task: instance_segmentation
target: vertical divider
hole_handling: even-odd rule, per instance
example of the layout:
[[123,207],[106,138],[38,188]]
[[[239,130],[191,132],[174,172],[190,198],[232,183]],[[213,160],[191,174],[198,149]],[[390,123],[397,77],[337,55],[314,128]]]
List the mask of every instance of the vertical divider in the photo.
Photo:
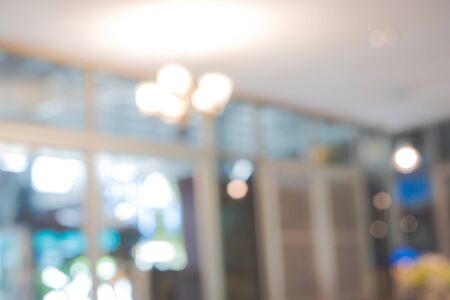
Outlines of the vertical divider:
[[264,300],[286,300],[284,289],[283,258],[281,246],[282,245],[280,223],[279,201],[276,192],[276,174],[269,164],[260,164],[257,176],[257,181],[258,201],[256,202],[259,230],[260,248],[262,249],[261,257],[262,273],[263,271],[262,281]]
[[[101,231],[103,218],[102,201],[99,192],[99,188],[95,168],[95,145],[84,145],[85,149],[84,154],[86,162],[86,195],[83,204],[83,230],[87,237],[88,245],[87,255],[92,265],[91,270],[93,282],[92,291],[92,299],[97,300],[96,294],[98,283],[95,266],[96,262],[101,255],[101,251],[97,241],[98,235]],[[85,91],[84,95],[85,117],[85,133],[91,133],[95,132],[96,118],[95,101],[95,79],[92,71],[86,69],[85,74]]]
[[312,219],[312,223],[316,264],[320,280],[319,285],[322,292],[321,298],[327,300],[332,300],[337,299],[336,294],[337,290],[336,285],[336,271],[335,242],[331,233],[332,223],[331,209],[329,193],[327,189],[328,182],[326,179],[326,174],[318,167],[314,165],[310,181],[310,192]]
[[374,295],[374,277],[370,269],[370,252],[369,241],[367,236],[368,220],[367,196],[368,194],[364,183],[366,179],[362,171],[355,168],[352,172],[352,180],[355,184],[355,196],[358,215],[357,213],[358,220],[357,221],[360,225],[358,229],[358,239],[361,250],[361,264],[363,268],[363,293],[364,299],[372,299],[372,295]]
[[436,228],[438,249],[441,252],[450,257],[450,240],[448,236],[447,228],[449,228],[450,222],[448,217],[449,211],[448,194],[446,181],[448,177],[448,166],[438,166],[434,167],[432,176],[434,200],[433,202],[434,218],[434,224]]
[[217,153],[215,145],[214,124],[214,120],[204,117],[202,124],[202,146],[204,155],[198,156],[194,171],[194,175],[195,205],[198,247],[200,263],[203,300],[225,300],[223,251],[220,216],[220,211],[219,186]]
[[87,191],[85,200],[83,204],[84,220],[83,225],[83,229],[87,237],[88,243],[88,247],[87,256],[92,265],[91,272],[93,277],[92,299],[96,300],[97,298],[96,292],[98,284],[95,267],[96,262],[101,255],[101,251],[97,240],[99,231],[101,233],[102,223],[102,202],[99,194],[95,171],[95,153],[92,151],[85,153],[87,173]]

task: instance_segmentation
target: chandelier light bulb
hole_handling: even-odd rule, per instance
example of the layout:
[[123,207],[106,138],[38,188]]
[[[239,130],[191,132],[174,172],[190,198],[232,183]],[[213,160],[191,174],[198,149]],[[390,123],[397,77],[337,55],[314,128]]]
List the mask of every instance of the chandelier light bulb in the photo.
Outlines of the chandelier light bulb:
[[194,80],[189,71],[183,67],[175,64],[170,64],[160,69],[157,75],[156,82],[143,82],[137,86],[135,94],[136,105],[141,113],[148,116],[156,116],[169,123],[177,123],[184,120],[193,107],[203,113],[216,116],[223,112],[224,108],[230,99],[233,88],[233,82],[226,76],[219,73],[208,73],[202,76],[198,83],[198,87],[193,94]]
[[185,97],[191,89],[193,85],[193,79],[189,71],[183,67],[175,64],[170,64],[160,69],[157,76],[157,82],[160,86],[164,88],[170,92],[180,97]]
[[161,117],[166,121],[170,123],[175,123],[179,121],[187,114],[188,108],[188,102],[176,96],[171,94],[167,94],[167,95],[164,99],[161,104]]
[[230,79],[226,76],[222,74],[216,73],[208,73],[201,77],[199,82],[199,86],[192,98],[192,102],[195,108],[205,113],[212,114],[218,114],[222,112],[225,106],[230,99],[233,87],[233,84]]
[[403,145],[396,150],[393,156],[393,163],[397,171],[404,174],[408,174],[414,172],[420,165],[422,161],[420,153],[413,146],[409,145]]
[[165,92],[160,86],[155,83],[151,82],[143,82],[137,86],[136,90],[135,97],[136,104],[140,112],[145,115],[154,116],[159,114],[160,112],[161,103],[163,100]]

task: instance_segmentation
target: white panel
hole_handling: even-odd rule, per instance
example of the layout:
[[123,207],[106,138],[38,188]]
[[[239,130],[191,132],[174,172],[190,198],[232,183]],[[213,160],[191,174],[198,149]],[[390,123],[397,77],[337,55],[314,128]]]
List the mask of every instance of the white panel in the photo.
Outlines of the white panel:
[[293,245],[284,245],[283,249],[284,263],[286,298],[290,300],[317,299],[318,293],[317,276],[314,261],[314,251],[312,246],[307,246],[305,247]]

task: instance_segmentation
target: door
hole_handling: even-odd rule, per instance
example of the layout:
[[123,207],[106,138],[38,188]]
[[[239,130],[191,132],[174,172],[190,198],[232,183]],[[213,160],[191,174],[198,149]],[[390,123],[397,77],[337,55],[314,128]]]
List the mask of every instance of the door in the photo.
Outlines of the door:
[[367,228],[362,177],[358,169],[317,166],[295,162],[271,162],[263,165],[259,174],[260,194],[258,206],[263,257],[265,292],[267,300],[369,299],[369,272],[365,228]]

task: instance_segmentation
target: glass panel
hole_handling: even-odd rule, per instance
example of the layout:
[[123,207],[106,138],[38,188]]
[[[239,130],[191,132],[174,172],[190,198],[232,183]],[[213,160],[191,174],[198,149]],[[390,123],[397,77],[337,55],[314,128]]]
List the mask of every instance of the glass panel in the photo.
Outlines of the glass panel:
[[227,295],[226,299],[241,300],[258,300],[262,298],[259,292],[259,285],[258,250],[256,236],[255,201],[253,177],[253,163],[247,160],[239,160],[235,161],[224,161],[220,163],[221,176],[220,181],[222,230],[224,253],[225,269],[226,291]]
[[109,300],[114,295],[124,294],[124,299],[193,300],[201,299],[201,295],[195,224],[192,165],[185,162],[138,156],[102,154],[97,158],[97,170],[101,184],[105,217],[105,228],[99,236],[100,246],[105,255],[99,261],[97,268],[100,284],[98,292],[99,300]]
[[84,256],[87,249],[87,240],[81,230],[82,216],[81,203],[85,196],[85,168],[82,156],[78,153],[51,149],[39,149],[31,152],[26,147],[1,144],[0,149],[0,295],[1,300],[34,299],[88,299],[91,292],[92,284],[89,260]]
[[302,119],[295,113],[290,111],[278,109],[271,107],[261,109],[261,133],[264,146],[265,155],[270,158],[294,158],[299,157],[306,158],[309,145],[309,139],[306,119]]
[[96,102],[98,122],[97,127],[100,132],[115,135],[119,135],[150,140],[155,142],[164,143],[171,143],[180,142],[185,143],[198,144],[200,139],[199,136],[200,120],[199,116],[195,115],[190,118],[186,124],[177,125],[164,122],[157,118],[145,116],[140,113],[136,106],[134,97],[137,81],[105,74],[99,74],[96,78],[97,88],[95,102]]
[[84,126],[84,108],[83,104],[84,84],[84,78],[82,72],[78,70],[38,60],[27,59],[21,58],[7,54],[0,53],[0,120],[27,122],[37,123],[72,129],[82,129]]
[[257,109],[249,103],[235,101],[228,104],[224,112],[217,121],[216,126],[216,131],[217,141],[219,148],[227,152],[247,155],[251,155],[255,154],[255,150],[256,145],[255,141],[256,137],[257,115]]

